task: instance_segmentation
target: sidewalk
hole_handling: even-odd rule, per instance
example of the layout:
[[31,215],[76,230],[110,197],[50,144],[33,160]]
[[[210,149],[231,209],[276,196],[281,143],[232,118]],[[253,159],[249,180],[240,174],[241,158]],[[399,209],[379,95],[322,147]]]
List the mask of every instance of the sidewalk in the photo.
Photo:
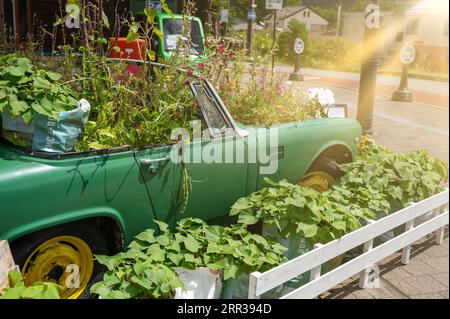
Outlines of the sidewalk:
[[321,299],[449,299],[449,247],[448,228],[447,228],[443,244],[439,245],[435,245],[435,235],[431,234],[412,245],[410,264],[406,265],[401,264],[401,252],[392,255],[378,264],[380,277],[379,283],[378,287],[366,289],[358,288],[359,280],[357,276],[344,282],[337,287],[321,295]]

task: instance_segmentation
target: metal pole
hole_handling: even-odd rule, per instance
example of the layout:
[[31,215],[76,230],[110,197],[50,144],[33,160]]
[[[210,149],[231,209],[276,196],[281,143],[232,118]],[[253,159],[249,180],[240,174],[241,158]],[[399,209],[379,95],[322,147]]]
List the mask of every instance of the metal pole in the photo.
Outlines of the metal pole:
[[273,30],[272,56],[272,77],[274,76],[275,62],[275,55],[276,37],[276,33],[277,15],[277,10],[274,10]]
[[358,102],[358,107],[356,119],[358,120],[362,127],[364,134],[373,134],[373,115],[375,99],[377,75],[379,60],[379,49],[378,45],[379,41],[378,37],[379,35],[379,26],[369,25],[366,20],[365,26],[364,41],[364,50],[363,59],[361,67]]
[[336,29],[336,38],[338,38],[340,33],[341,16],[342,3],[340,0],[338,3],[337,24]]
[[[248,56],[251,56],[253,52],[252,50],[253,36],[253,21],[252,19],[248,19],[248,23],[247,40],[247,52]],[[249,3],[248,8],[249,12],[252,12],[254,9],[255,0],[249,0]]]
[[[229,18],[228,16],[228,20],[226,23],[225,21],[224,28],[224,35],[226,38],[228,31],[229,19]],[[228,14],[229,14],[231,6],[231,0],[227,0],[227,6]]]

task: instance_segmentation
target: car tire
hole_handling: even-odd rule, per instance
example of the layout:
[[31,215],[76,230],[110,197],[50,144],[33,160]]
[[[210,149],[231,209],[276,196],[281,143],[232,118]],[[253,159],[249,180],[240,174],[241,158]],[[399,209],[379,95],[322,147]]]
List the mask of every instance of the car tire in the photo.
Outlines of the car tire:
[[[12,242],[11,248],[15,262],[22,270],[24,265],[36,249],[48,241],[61,236],[69,236],[80,239],[88,246],[92,255],[108,255],[110,252],[107,241],[100,228],[96,226],[90,221],[79,221],[53,227],[32,233]],[[90,293],[90,287],[96,282],[102,279],[103,274],[105,271],[104,267],[97,262],[93,261],[92,273],[89,278],[86,287],[80,295],[75,298],[80,299],[91,299],[96,298],[96,295]]]

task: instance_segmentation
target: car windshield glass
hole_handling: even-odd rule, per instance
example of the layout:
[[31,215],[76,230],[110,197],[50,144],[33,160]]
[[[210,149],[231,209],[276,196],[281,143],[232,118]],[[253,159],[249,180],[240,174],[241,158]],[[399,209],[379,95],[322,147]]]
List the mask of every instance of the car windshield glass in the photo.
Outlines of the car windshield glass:
[[[170,18],[164,19],[163,26],[163,30],[165,47],[167,51],[175,51],[178,40],[189,41],[184,37],[185,33],[183,27],[184,29],[184,23],[183,19],[177,19]],[[190,54],[198,55],[202,54],[204,49],[203,42],[200,25],[198,21],[192,20],[190,23],[190,37],[192,49]]]
[[227,123],[220,113],[217,102],[212,94],[204,84],[199,82],[193,84],[193,88],[195,97],[203,113],[206,122],[209,128],[215,133],[223,134],[226,133],[228,127]]

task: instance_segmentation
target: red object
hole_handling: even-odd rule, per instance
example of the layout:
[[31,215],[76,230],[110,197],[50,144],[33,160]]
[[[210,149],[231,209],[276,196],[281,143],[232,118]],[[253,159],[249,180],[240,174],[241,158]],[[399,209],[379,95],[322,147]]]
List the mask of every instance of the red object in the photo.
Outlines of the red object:
[[[141,60],[141,61],[145,60],[146,50],[146,41],[141,39],[137,39],[129,43],[127,43],[126,37],[120,37],[118,38],[110,38],[111,49],[110,53],[110,57],[113,58],[126,59]],[[120,51],[116,49],[119,47]]]

